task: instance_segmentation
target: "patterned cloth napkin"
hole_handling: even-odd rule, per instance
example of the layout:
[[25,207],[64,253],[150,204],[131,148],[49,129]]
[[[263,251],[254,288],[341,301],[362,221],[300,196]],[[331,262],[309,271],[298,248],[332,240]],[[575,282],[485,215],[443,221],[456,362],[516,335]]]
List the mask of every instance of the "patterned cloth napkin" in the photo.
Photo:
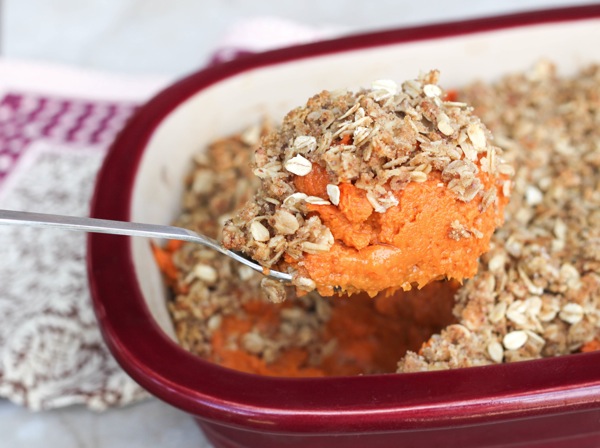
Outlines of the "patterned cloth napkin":
[[[81,233],[21,227],[0,226],[0,396],[35,410],[48,409],[75,404],[84,404],[96,410],[123,405],[145,397],[146,393],[121,370],[102,341],[90,303],[85,266],[85,235]],[[81,216],[88,215],[90,198],[96,173],[112,140],[138,106],[172,80],[161,77],[128,77],[90,72],[69,68],[0,60],[0,208]],[[316,30],[277,19],[259,18],[235,25],[225,36],[210,62],[216,63],[230,59],[237,55],[331,36],[336,30]]]
[[[94,410],[124,404],[145,396],[145,392],[120,369],[102,342],[89,299],[85,263],[85,234],[52,230],[0,226],[0,395],[35,410],[84,403]],[[138,105],[166,83],[167,79],[145,78],[129,78],[85,72],[77,70],[0,60],[0,208],[82,216],[88,215],[88,205],[96,173],[111,142]]]

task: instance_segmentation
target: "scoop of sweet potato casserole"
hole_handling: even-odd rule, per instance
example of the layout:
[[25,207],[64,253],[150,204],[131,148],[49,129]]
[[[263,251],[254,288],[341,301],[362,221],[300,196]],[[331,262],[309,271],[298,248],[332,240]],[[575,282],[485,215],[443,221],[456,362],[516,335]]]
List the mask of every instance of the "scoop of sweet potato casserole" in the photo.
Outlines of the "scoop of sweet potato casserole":
[[507,175],[511,168],[503,165],[497,149],[490,141],[490,133],[466,104],[448,100],[438,84],[438,71],[431,71],[418,79],[404,82],[400,87],[391,80],[375,81],[371,88],[357,91],[322,92],[286,116],[281,127],[266,136],[256,151],[254,172],[262,181],[257,195],[224,228],[225,247],[245,252],[265,267],[292,272],[296,288],[305,291],[317,290],[323,296],[364,291],[371,295],[384,291],[422,287],[432,281],[446,278],[461,281],[476,274],[479,256],[488,250],[491,234],[502,222],[502,212],[508,198]]

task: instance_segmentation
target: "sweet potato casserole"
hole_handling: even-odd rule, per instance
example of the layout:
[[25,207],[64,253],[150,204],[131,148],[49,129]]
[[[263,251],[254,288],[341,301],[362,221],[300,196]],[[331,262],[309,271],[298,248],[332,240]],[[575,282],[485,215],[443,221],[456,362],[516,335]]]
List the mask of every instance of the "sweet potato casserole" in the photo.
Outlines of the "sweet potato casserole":
[[[589,67],[572,76],[559,76],[551,63],[541,62],[526,73],[508,75],[494,84],[476,83],[446,94],[438,85],[435,70],[399,87],[385,81],[358,92],[324,92],[312,98],[306,106],[290,113],[280,128],[268,122],[218,141],[197,154],[187,182],[178,224],[217,238],[224,234],[225,245],[246,251],[265,266],[294,268],[296,288],[287,288],[200,246],[186,243],[153,248],[172,293],[169,308],[180,344],[190,352],[234,369],[267,375],[310,376],[423,371],[518,361],[596,349],[600,330],[600,66]],[[389,246],[407,249],[403,252],[426,260],[416,271],[414,259],[402,258],[398,272],[374,268],[381,255],[369,258],[367,251]],[[426,248],[409,244],[410,240],[439,242]],[[439,257],[446,247],[460,258]],[[452,260],[443,266],[434,265],[438,259]],[[398,203],[410,212],[398,214]],[[434,222],[440,208],[444,219]],[[400,223],[414,224],[403,229]]]

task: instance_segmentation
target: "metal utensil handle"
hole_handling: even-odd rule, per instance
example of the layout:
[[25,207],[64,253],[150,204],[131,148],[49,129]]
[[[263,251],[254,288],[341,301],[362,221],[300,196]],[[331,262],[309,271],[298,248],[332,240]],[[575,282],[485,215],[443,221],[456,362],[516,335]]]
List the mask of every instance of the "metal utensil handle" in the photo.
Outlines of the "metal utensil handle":
[[[59,228],[67,230],[133,236],[161,238],[195,242],[211,248],[259,272],[264,272],[263,267],[230,250],[223,248],[219,242],[215,240],[187,229],[172,226],[120,221],[83,217],[79,217],[8,210],[0,210],[0,224],[17,225],[24,225],[36,227],[42,227]],[[275,271],[270,271],[265,275],[281,280],[290,281],[292,275]]]
[[[194,241],[201,236],[182,228],[167,226],[91,218],[26,212],[7,210],[0,210],[0,223],[5,224],[19,224],[36,227],[51,227],[69,230],[103,233],[124,235],[173,239],[180,239],[190,241]],[[205,239],[210,242],[208,238]]]

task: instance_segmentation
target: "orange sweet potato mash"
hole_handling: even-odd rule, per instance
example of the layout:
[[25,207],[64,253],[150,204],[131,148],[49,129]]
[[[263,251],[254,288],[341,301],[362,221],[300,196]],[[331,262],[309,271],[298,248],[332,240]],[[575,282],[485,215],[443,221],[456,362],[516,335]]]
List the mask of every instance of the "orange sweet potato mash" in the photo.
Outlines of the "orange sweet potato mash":
[[380,294],[374,298],[361,294],[332,300],[332,315],[322,332],[323,345],[335,340],[335,349],[329,356],[323,356],[321,364],[316,366],[311,362],[309,354],[304,348],[296,347],[283,350],[273,362],[267,362],[260,356],[240,348],[242,337],[252,330],[269,333],[274,331],[280,323],[280,308],[290,307],[289,301],[278,306],[259,300],[251,301],[243,305],[245,314],[224,316],[222,323],[212,336],[212,349],[211,360],[227,367],[249,373],[271,376],[306,377],[337,376],[394,372],[398,361],[408,350],[417,351],[430,336],[456,320],[452,314],[453,297],[458,287],[457,282],[433,282],[421,290],[399,291],[393,295]]
[[[483,207],[481,195],[468,202],[459,201],[455,194],[443,184],[439,173],[431,172],[427,181],[421,183],[409,182],[404,189],[394,192],[399,204],[383,213],[375,213],[364,191],[348,183],[340,183],[340,205],[309,205],[309,211],[316,213],[333,234],[335,241],[330,251],[317,254],[306,254],[298,267],[317,283],[317,289],[322,295],[329,296],[342,291],[351,293],[364,291],[373,296],[379,292],[402,285],[402,289],[409,290],[413,286],[420,288],[433,281],[445,278],[461,281],[476,274],[478,263],[478,257],[488,250],[491,235],[502,222],[502,211],[507,199],[498,187],[499,207]],[[307,195],[325,197],[328,177],[324,169],[316,165],[308,175],[294,178],[296,188]],[[478,175],[486,190],[494,186],[495,178],[481,171]]]

